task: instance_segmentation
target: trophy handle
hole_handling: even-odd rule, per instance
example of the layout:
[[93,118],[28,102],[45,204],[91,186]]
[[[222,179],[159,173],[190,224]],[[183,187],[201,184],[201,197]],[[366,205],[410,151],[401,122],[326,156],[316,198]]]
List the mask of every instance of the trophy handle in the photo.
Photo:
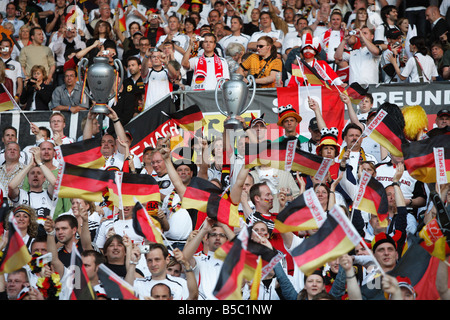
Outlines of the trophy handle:
[[228,79],[222,78],[220,78],[217,83],[215,91],[215,98],[216,104],[220,112],[221,113],[226,117],[228,117],[228,114],[223,111],[220,106],[218,99],[218,95],[219,87]]
[[253,75],[249,74],[247,77],[248,83],[247,87],[253,87],[253,90],[251,98],[247,106],[242,110],[242,114],[245,113],[252,103],[254,99],[256,92],[256,84],[255,79]]
[[[89,60],[86,58],[82,58],[78,64],[79,73],[81,82],[83,85],[86,80],[86,71]],[[86,88],[84,88],[84,92],[91,100],[95,101],[91,94],[90,93]]]
[[[117,90],[119,90],[122,86],[124,78],[124,71],[123,66],[120,60],[119,59],[115,59],[114,62],[115,70],[117,70],[118,74],[120,80],[119,81]],[[115,97],[116,94],[111,94],[109,98],[108,97],[108,101]],[[119,94],[117,91],[117,95]]]

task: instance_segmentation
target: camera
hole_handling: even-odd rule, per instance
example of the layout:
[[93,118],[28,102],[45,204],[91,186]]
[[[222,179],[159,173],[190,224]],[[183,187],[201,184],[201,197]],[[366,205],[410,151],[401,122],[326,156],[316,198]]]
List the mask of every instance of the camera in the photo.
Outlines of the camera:
[[359,33],[357,31],[353,30],[352,30],[347,33],[351,36],[356,35]]
[[204,41],[204,38],[200,36],[197,36],[195,37],[196,41]]
[[48,253],[43,255],[36,258],[36,264],[39,265],[45,265],[51,262],[52,260],[52,253],[50,252]]
[[148,245],[141,245],[139,246],[141,254],[145,254],[149,252],[150,250],[150,246]]
[[9,47],[4,47],[0,50],[3,52],[9,52]]
[[72,31],[73,29],[73,27],[69,26],[65,29],[67,29],[67,31]]
[[102,53],[104,55],[108,55],[109,54],[109,50],[103,50]]
[[152,15],[152,19],[157,19],[158,17],[158,15]]

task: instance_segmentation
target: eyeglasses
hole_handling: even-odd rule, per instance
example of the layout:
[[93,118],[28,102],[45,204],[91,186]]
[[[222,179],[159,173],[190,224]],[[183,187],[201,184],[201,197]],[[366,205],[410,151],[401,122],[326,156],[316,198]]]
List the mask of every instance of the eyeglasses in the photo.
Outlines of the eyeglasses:
[[257,45],[256,47],[260,49],[266,46],[267,45]]
[[222,238],[226,238],[226,235],[223,233],[210,233],[209,236],[212,237],[216,237],[218,236]]

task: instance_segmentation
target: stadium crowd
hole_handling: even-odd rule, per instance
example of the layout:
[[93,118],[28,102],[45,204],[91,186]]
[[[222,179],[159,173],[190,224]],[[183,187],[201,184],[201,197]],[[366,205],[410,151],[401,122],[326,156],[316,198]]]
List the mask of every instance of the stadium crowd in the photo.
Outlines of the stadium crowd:
[[[309,106],[316,116],[309,123],[310,138],[299,135],[296,130],[303,117],[290,107],[280,110],[278,124],[285,131],[276,142],[296,140],[300,150],[334,160],[326,177],[321,181],[300,172],[290,172],[263,165],[247,168],[245,164],[246,145],[264,143],[267,125],[263,115],[248,122],[238,116],[245,131],[234,141],[226,133],[212,142],[197,134],[190,145],[197,159],[174,160],[169,136],[158,140],[156,148],[146,147],[141,160],[129,151],[133,137],[123,127],[169,93],[178,90],[214,90],[218,80],[236,74],[254,76],[257,88],[270,88],[301,84],[303,78],[293,71],[293,66],[305,63],[327,75],[330,84],[342,90],[355,83],[363,87],[384,83],[427,83],[450,80],[449,1],[337,0],[188,0],[72,0],[5,0],[0,2],[0,81],[6,94],[24,111],[53,111],[46,127],[30,123],[30,130],[36,137],[36,144],[21,148],[17,140],[17,129],[12,125],[2,128],[3,149],[0,153],[0,179],[4,206],[10,207],[23,241],[33,258],[31,263],[0,277],[0,300],[71,299],[69,281],[73,244],[77,248],[97,299],[110,299],[98,275],[100,265],[104,265],[129,284],[139,299],[213,300],[216,284],[224,262],[214,254],[224,243],[234,238],[245,225],[251,226],[250,239],[282,254],[282,259],[260,282],[257,300],[421,299],[407,275],[389,276],[426,225],[438,216],[440,203],[449,209],[450,184],[430,185],[413,178],[405,168],[403,158],[393,155],[369,137],[362,137],[364,130],[376,114],[372,97],[368,92],[356,106],[344,92],[339,97],[348,109],[349,123],[341,130],[327,127],[327,119],[322,116],[317,101],[309,99]],[[133,228],[133,206],[110,207],[107,200],[97,203],[75,197],[52,200],[59,167],[55,147],[86,140],[99,136],[105,163],[102,169],[152,175],[159,184],[161,203],[147,205],[163,231],[164,243],[149,243]],[[338,205],[345,211],[365,242],[308,275],[302,274],[292,256],[293,250],[318,230],[279,233],[273,225],[278,213],[312,187],[324,212]],[[91,65],[97,57],[104,57],[112,67],[118,58],[126,69],[122,86],[116,88],[117,99],[110,100],[105,121],[101,123],[91,108],[96,102],[83,93],[85,84],[79,78],[78,63],[85,57]],[[183,209],[181,204],[193,178],[210,181],[240,209],[241,227],[234,227],[200,215],[196,209]],[[385,187],[388,212],[388,226],[381,226],[378,215],[350,208],[363,170],[369,173]],[[411,130],[410,121],[419,126],[427,116],[420,107],[412,110],[386,102],[382,107],[396,116],[402,127],[415,132],[407,137],[410,141],[432,139],[425,126]],[[64,134],[65,114],[89,111],[82,124],[83,136],[70,138]],[[436,269],[435,298],[449,299],[448,264],[441,259]],[[435,130],[449,130],[449,106],[443,106],[436,116]],[[253,298],[251,281],[244,281],[240,290],[243,300]],[[366,285],[383,272],[380,290],[372,294]],[[52,252],[51,265],[37,266],[36,258]],[[0,248],[5,249],[9,238],[3,233]],[[4,228],[10,232],[7,215],[3,215]],[[224,179],[225,164],[230,162],[229,175]],[[43,288],[43,281],[52,282],[51,290]],[[437,189],[439,201],[432,196]],[[340,134],[344,143],[337,144]]]

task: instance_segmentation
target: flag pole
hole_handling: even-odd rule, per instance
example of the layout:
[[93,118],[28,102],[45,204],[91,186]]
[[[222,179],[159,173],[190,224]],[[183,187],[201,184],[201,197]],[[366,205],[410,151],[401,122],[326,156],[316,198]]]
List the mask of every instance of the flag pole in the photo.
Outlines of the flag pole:
[[386,274],[380,265],[373,253],[371,249],[370,250],[364,240],[363,238],[361,242],[363,246],[369,253],[371,257],[372,257],[375,264],[379,270],[380,272],[383,276],[386,275]]
[[8,91],[3,83],[0,84],[4,87],[3,88],[7,94],[9,98],[13,103],[15,107],[13,110],[17,108],[22,115],[23,115],[30,125],[31,127],[32,125],[32,124],[28,118],[20,107],[15,100]]
[[303,63],[300,61],[298,56],[296,56],[298,65],[299,65],[299,69],[302,74],[303,80],[304,83],[307,90],[307,94],[309,98],[311,96],[309,90],[309,82],[307,82],[306,83],[307,79],[303,71]]

